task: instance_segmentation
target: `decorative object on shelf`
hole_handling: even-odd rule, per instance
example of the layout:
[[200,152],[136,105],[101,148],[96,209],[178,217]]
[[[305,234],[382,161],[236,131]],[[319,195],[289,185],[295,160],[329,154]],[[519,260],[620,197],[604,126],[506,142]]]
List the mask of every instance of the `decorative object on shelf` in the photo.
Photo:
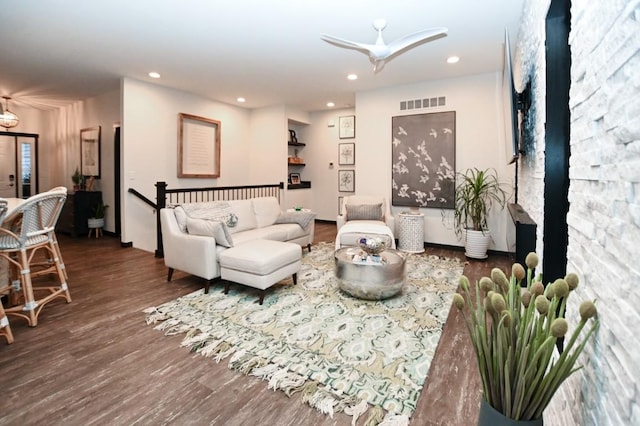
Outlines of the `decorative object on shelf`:
[[361,238],[359,241],[359,246],[363,251],[372,256],[376,256],[386,249],[386,244],[384,240],[377,237],[371,238]]
[[216,120],[183,113],[179,113],[178,156],[178,178],[216,178],[220,177],[220,168],[221,122]]
[[471,168],[462,173],[457,173],[457,181],[455,189],[454,218],[454,228],[457,236],[465,238],[465,255],[470,258],[483,259],[487,257],[487,251],[490,240],[490,233],[487,223],[489,212],[494,202],[503,209],[506,202],[507,194],[498,178],[495,169],[480,170],[476,168]]
[[[567,300],[580,281],[574,272],[545,286],[540,279],[534,279],[533,275],[539,261],[536,253],[529,253],[525,260],[527,271],[518,263],[513,263],[510,279],[498,268],[491,269],[491,277],[483,277],[475,286],[475,290],[471,290],[469,280],[463,275],[460,280],[461,294],[454,295],[453,303],[463,314],[476,356],[483,388],[483,399],[500,414],[509,419],[529,421],[537,421],[536,425],[542,425],[543,412],[562,382],[577,369],[573,366],[587,342],[598,326],[597,309],[592,301],[583,301],[579,308],[580,322],[571,335],[567,335],[568,323],[564,316]],[[496,413],[481,407],[478,425],[499,424],[484,422],[495,418]],[[561,354],[555,353],[556,340],[565,336],[569,339]],[[583,330],[592,317],[593,319],[583,334]],[[522,284],[526,282],[526,290],[522,292]]]
[[78,167],[77,166],[74,173],[72,176],[73,188],[74,192],[79,191],[81,187],[81,185],[83,178]]
[[338,165],[355,165],[355,143],[339,143],[339,160]]
[[298,173],[290,173],[289,176],[289,183],[292,184],[299,184],[301,183],[300,174]]
[[16,127],[19,123],[19,117],[8,109],[8,102],[12,97],[6,96],[1,97],[5,100],[5,106],[3,111],[1,103],[0,105],[0,126],[1,126],[8,130],[10,128]]
[[355,170],[338,170],[338,188],[339,192],[355,192]]
[[339,118],[339,139],[350,139],[355,138],[355,116],[344,116]]
[[397,206],[412,206],[450,209],[454,208],[455,166],[455,119],[457,114],[453,111],[445,112],[409,115],[392,117],[392,205]]
[[297,131],[289,129],[289,143],[295,145],[299,143],[297,139],[296,132]]
[[385,19],[374,19],[373,26],[377,33],[377,38],[375,44],[370,44],[351,41],[326,34],[321,34],[321,39],[338,47],[357,50],[368,55],[371,62],[374,66],[374,73],[381,71],[386,63],[400,54],[412,48],[424,43],[446,36],[448,29],[444,27],[436,27],[416,32],[405,36],[395,40],[389,44],[385,44],[382,36],[382,32],[386,27],[387,23]]
[[99,179],[101,174],[101,126],[96,126],[92,127],[86,128],[80,130],[81,160],[81,172],[82,176],[93,176]]

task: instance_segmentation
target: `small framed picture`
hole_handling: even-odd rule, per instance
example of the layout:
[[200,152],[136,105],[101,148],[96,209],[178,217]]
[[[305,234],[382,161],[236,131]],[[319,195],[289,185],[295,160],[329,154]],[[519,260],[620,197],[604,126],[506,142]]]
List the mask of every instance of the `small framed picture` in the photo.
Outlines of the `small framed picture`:
[[339,143],[339,156],[338,165],[355,165],[355,143]]
[[348,139],[355,138],[355,116],[344,116],[339,118],[339,139]]
[[339,192],[355,192],[355,170],[338,170],[338,188]]
[[299,173],[292,173],[290,174],[289,175],[289,180],[291,184],[300,184],[301,182]]

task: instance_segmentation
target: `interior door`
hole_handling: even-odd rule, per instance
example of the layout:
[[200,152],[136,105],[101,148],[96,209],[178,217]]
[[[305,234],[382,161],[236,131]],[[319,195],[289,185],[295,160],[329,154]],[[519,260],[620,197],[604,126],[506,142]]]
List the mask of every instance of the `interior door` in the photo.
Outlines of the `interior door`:
[[26,198],[38,193],[39,189],[38,180],[38,135],[26,133],[0,132],[0,197],[5,198]]
[[16,138],[13,136],[0,136],[0,197],[5,198],[14,198],[18,197],[18,187],[16,182],[18,174],[16,168]]

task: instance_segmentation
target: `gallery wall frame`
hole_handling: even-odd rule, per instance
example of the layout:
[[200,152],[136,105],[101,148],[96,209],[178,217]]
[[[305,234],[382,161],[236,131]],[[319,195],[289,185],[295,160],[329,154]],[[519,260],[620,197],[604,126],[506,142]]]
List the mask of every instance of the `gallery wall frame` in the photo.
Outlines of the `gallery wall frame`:
[[292,184],[300,184],[301,182],[301,178],[299,173],[290,173],[289,176],[289,183]]
[[338,170],[338,192],[355,192],[355,170]]
[[220,178],[221,127],[221,121],[183,113],[178,113],[178,178]]
[[339,165],[355,165],[355,143],[340,143],[338,149],[339,150],[338,157],[339,155],[338,162]]
[[82,176],[91,177],[100,179],[101,173],[101,126],[91,127],[80,129],[80,139],[81,161],[80,172]]
[[455,183],[455,170],[456,115],[455,111],[409,115],[392,117],[392,205],[427,208],[452,209],[454,205]]
[[350,139],[355,138],[355,115],[349,116],[343,116],[339,117],[339,139]]

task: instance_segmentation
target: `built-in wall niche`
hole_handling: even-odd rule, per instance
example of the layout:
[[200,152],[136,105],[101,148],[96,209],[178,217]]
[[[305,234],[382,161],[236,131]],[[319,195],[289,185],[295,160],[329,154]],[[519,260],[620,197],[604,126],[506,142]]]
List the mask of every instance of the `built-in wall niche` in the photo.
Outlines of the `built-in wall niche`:
[[311,182],[304,179],[304,169],[306,165],[304,155],[304,149],[306,145],[305,139],[306,131],[308,125],[294,120],[288,119],[288,140],[287,138],[288,153],[287,163],[288,175],[287,179],[288,185],[288,189],[302,189],[311,187]]
[[38,143],[39,135],[37,134],[6,132],[0,132],[0,198],[27,198],[39,192],[38,153]]

